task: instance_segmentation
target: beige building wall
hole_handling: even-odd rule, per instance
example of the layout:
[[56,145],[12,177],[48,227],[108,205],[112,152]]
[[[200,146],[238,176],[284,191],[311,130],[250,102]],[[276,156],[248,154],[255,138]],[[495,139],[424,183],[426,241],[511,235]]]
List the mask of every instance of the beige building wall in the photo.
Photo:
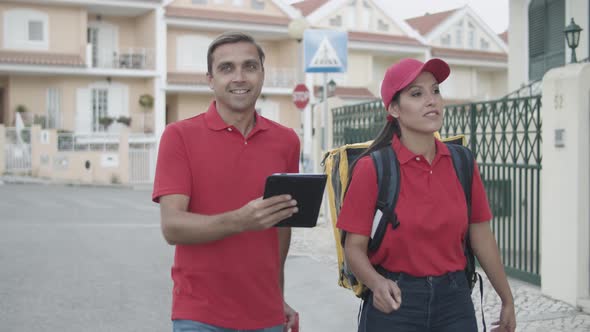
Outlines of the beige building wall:
[[[328,73],[328,80],[333,79],[338,86],[359,87],[368,87],[372,86],[374,82],[373,75],[374,70],[373,63],[373,57],[370,53],[354,51],[349,50],[348,57],[347,71],[344,73]],[[316,85],[323,86],[323,73],[312,73],[315,86]]]
[[[127,17],[101,16],[99,20],[95,14],[88,16],[88,22],[98,22],[110,24],[116,26],[118,38],[118,47],[120,51],[130,48],[152,48],[152,51],[155,43],[155,22],[150,22],[148,18],[144,17],[133,18]],[[149,34],[152,34],[151,38],[148,38]],[[145,15],[148,17],[153,15]]]
[[136,42],[135,46],[140,47],[144,47],[155,51],[156,33],[156,16],[154,11],[151,11],[148,13],[140,16],[135,19],[135,30]]
[[[83,57],[85,53],[86,27],[86,13],[85,9],[66,6],[47,6],[12,3],[0,3],[0,21],[4,21],[4,15],[7,10],[16,9],[29,9],[38,11],[48,15],[48,24],[49,46],[48,50],[42,52],[73,54],[78,54]],[[0,46],[4,50],[3,30],[3,24],[0,24]],[[72,27],[80,27],[80,29],[76,29]]]
[[[303,55],[302,51],[303,45],[294,40],[284,40],[274,43],[275,47],[276,58],[274,62],[277,67],[282,68],[291,68],[295,69],[299,66],[303,66]],[[268,51],[264,47],[265,54],[268,55]]]
[[297,109],[294,105],[290,96],[274,96],[270,99],[279,103],[280,117],[280,123],[285,126],[294,129],[296,133],[300,133],[301,123],[301,111]]
[[253,9],[251,5],[252,0],[242,0],[242,5],[240,6],[235,4],[234,0],[214,1],[208,1],[208,3],[204,5],[200,4],[192,4],[192,0],[174,0],[169,6],[177,7],[194,8],[205,9],[220,10],[230,12],[246,12],[252,14],[256,14],[274,16],[286,16],[271,0],[260,0],[265,2],[264,9]]
[[[77,89],[87,87],[92,84],[98,82],[105,82],[104,80],[89,78],[84,78],[75,76],[53,77],[16,76],[9,79],[10,85],[9,109],[11,114],[11,119],[14,119],[14,110],[16,106],[21,104],[26,106],[31,115],[31,121],[34,114],[41,115],[46,115],[46,109],[47,89],[51,87],[59,89],[60,101],[60,105],[61,129],[73,131],[75,129],[76,109],[76,99]],[[146,127],[153,129],[153,110],[146,114],[139,104],[139,96],[147,93],[151,94],[153,90],[153,79],[131,79],[113,78],[111,83],[119,83],[127,85],[129,94],[129,106],[128,104],[129,115],[132,119],[130,130],[133,132],[143,132],[144,113],[146,116]]]
[[451,73],[448,79],[441,84],[441,93],[444,98],[451,99],[468,99],[473,96],[474,84],[475,84],[473,75],[473,71],[471,67],[465,67],[451,66]]
[[[169,28],[167,32],[167,68],[168,72],[185,72],[188,70],[182,70],[178,68],[177,62],[178,42],[178,38],[184,36],[195,36],[207,38],[211,40],[211,41],[215,38],[221,33],[217,32],[208,32],[191,30],[187,29]],[[207,59],[207,49],[203,49],[196,55],[203,58],[200,59],[206,63]]]
[[197,115],[206,112],[213,98],[212,93],[211,95],[195,94],[183,93],[181,94],[177,94],[175,100],[176,104],[174,108],[176,109],[177,116],[176,121],[186,119]]

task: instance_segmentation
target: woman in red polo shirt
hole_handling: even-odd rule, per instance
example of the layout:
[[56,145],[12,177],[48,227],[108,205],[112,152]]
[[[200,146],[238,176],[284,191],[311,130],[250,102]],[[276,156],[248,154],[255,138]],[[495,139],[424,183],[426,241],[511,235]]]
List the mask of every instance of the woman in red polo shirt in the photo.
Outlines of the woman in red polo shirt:
[[[414,331],[461,332],[477,331],[477,323],[470,291],[464,271],[466,260],[463,249],[463,240],[468,230],[473,251],[502,301],[500,319],[494,323],[496,331],[515,331],[515,315],[513,299],[494,237],[489,226],[492,217],[480,175],[476,165],[473,173],[471,216],[467,223],[467,206],[463,190],[454,170],[450,153],[445,144],[435,139],[433,134],[441,128],[443,119],[443,104],[439,86],[450,74],[449,66],[441,59],[432,59],[424,63],[414,59],[403,59],[388,69],[382,82],[381,93],[388,116],[387,124],[368,150],[364,152],[353,167],[351,180],[338,220],[338,227],[348,232],[344,248],[347,261],[355,275],[370,291],[364,301],[358,332]],[[375,209],[378,191],[375,168],[369,153],[390,144],[396,153],[400,167],[400,190],[395,212],[400,225],[395,229],[388,227],[379,249],[372,253],[367,250]]]

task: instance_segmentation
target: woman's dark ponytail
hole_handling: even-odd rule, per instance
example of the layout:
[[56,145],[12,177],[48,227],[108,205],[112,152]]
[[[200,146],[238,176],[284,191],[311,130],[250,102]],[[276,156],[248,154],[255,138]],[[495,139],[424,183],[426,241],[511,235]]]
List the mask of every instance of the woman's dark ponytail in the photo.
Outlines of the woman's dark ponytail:
[[[387,121],[385,125],[374,140],[372,144],[364,151],[360,154],[358,158],[353,162],[350,168],[348,176],[348,183],[349,185],[352,178],[353,171],[355,167],[357,162],[363,157],[368,155],[374,151],[379,149],[385,146],[391,145],[394,134],[401,138],[401,129],[399,123],[397,119],[393,118],[391,121]],[[392,99],[392,103],[399,103],[400,93],[399,91]]]

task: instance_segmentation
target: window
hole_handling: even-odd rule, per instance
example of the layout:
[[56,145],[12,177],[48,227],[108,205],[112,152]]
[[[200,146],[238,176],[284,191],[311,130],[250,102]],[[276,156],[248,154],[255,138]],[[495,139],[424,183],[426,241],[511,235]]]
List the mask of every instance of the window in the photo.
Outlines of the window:
[[456,45],[457,47],[461,47],[463,45],[462,36],[462,27],[460,26],[459,25],[456,29],[455,33],[456,35]]
[[362,8],[361,14],[362,20],[361,25],[362,23],[362,29],[367,30],[371,29],[370,28],[371,23],[372,19],[372,12],[371,8]]
[[490,45],[488,41],[482,38],[480,41],[481,49],[484,50],[488,50]]
[[468,47],[472,49],[476,48],[475,47],[475,27],[472,25],[474,24],[469,23],[468,26]]
[[346,23],[347,28],[354,29],[356,28],[356,16],[355,7],[351,6],[349,6],[346,10],[346,18],[347,22]]
[[385,31],[385,32],[389,31],[389,25],[382,20],[380,18],[378,21],[378,30],[381,31]]
[[252,0],[251,7],[256,10],[264,10],[265,6],[265,1],[263,0]]
[[214,0],[213,3],[216,4],[224,4],[225,0]]
[[565,0],[531,0],[528,10],[529,16],[528,26],[529,38],[528,42],[529,50],[529,79],[534,80],[541,79],[549,69],[565,65],[565,44],[563,30],[566,25],[565,18]]
[[240,6],[241,8],[244,4],[244,1],[242,0],[232,0],[232,4],[235,6]]
[[442,37],[441,38],[441,44],[444,46],[450,46],[451,44],[451,34],[448,33]]
[[45,128],[54,129],[60,129],[60,99],[59,90],[56,88],[48,88],[47,91],[46,119]]
[[101,124],[101,119],[108,116],[108,89],[91,89],[92,123],[92,132],[102,132],[107,131],[108,127],[104,124]]
[[33,50],[47,50],[49,46],[48,37],[48,15],[39,11],[27,9],[13,9],[8,10],[4,13],[3,28],[3,35],[4,47],[8,49]]
[[41,21],[29,21],[28,24],[29,28],[28,33],[29,31],[29,38],[28,36],[29,41],[42,41],[44,40],[43,31],[43,22]]
[[342,17],[341,15],[337,15],[329,20],[331,26],[339,27],[342,26]]
[[212,40],[204,36],[194,35],[185,35],[177,37],[177,65],[176,63],[177,70],[183,70],[195,72],[206,73],[207,71],[207,66],[206,51]]
[[192,0],[192,4],[207,4],[207,0]]

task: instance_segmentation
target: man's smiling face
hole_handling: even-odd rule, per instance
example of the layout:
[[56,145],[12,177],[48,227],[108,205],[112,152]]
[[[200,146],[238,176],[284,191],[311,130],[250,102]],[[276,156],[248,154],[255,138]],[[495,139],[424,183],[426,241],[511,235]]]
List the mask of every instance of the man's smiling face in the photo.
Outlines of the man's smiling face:
[[254,110],[256,101],[261,92],[264,79],[264,70],[258,54],[257,49],[253,44],[246,42],[240,42],[236,43],[224,44],[216,48],[213,53],[213,57],[211,73],[208,73],[209,86],[213,90],[217,103],[217,109],[230,112],[237,112],[241,113],[247,111]]

